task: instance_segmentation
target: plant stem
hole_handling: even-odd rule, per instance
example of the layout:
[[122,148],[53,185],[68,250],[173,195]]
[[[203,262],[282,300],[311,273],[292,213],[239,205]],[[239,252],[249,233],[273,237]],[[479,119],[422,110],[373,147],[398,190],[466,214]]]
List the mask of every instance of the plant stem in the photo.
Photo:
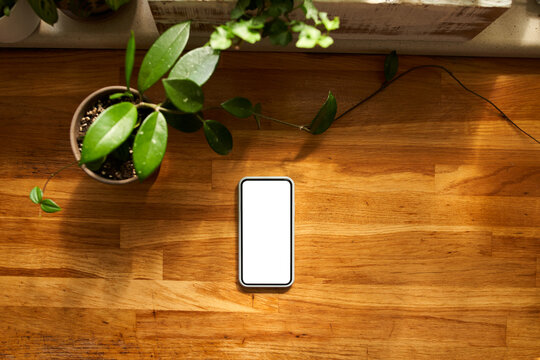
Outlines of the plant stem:
[[47,185],[51,179],[59,173],[67,168],[72,166],[78,163],[78,160],[75,161],[65,166],[53,173],[52,173],[46,181],[43,187],[42,192],[44,195]]
[[258,113],[256,113],[254,112],[253,114],[269,120],[277,122],[281,124],[290,126],[300,129],[298,130],[303,130],[307,132],[310,132],[308,128],[302,125],[299,125],[287,122],[274,118]]
[[470,89],[461,82],[450,70],[443,66],[439,65],[420,65],[411,68],[395,77],[389,81],[385,82],[376,90],[371,94],[340,114],[334,121],[339,119],[358,107],[378,94],[394,82],[406,75],[416,70],[428,68],[434,68],[439,69],[445,72],[460,85],[463,89],[485,101],[498,111],[502,117],[521,132],[537,143],[540,144],[539,140],[529,134],[521,128],[514,122],[497,106],[490,100]]
[[202,109],[201,112],[209,111],[214,110],[219,110],[223,109],[219,106],[213,106],[211,107]]
[[136,105],[136,107],[145,107],[154,109],[154,111],[164,112],[169,113],[182,115],[187,113],[184,112],[179,110],[169,109],[161,106],[161,104],[156,104],[144,102],[141,102]]
[[156,108],[156,111],[164,112],[174,114],[182,115],[186,114],[186,113],[179,110],[170,109],[166,108],[163,107],[158,105]]
[[197,113],[195,114],[198,119],[204,124],[205,121],[204,118]]
[[158,111],[159,107],[158,105],[141,101],[140,103],[136,104],[137,109],[138,108],[141,107],[145,107],[155,109],[153,110]]

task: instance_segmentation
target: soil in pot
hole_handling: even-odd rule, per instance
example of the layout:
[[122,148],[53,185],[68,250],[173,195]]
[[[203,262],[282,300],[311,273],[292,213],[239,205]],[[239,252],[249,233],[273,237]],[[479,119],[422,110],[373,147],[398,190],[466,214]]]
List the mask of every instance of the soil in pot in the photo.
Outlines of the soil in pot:
[[[128,139],[108,156],[101,166],[96,170],[91,170],[97,175],[106,179],[113,180],[122,180],[131,178],[136,175],[132,155],[133,143],[137,129],[135,129]],[[85,136],[90,126],[105,109],[115,104],[131,100],[127,97],[111,100],[106,96],[98,99],[96,103],[92,105],[82,118],[81,117],[77,142],[78,142],[79,151],[82,151],[82,144]],[[138,109],[138,122],[140,123],[151,113],[151,109]]]

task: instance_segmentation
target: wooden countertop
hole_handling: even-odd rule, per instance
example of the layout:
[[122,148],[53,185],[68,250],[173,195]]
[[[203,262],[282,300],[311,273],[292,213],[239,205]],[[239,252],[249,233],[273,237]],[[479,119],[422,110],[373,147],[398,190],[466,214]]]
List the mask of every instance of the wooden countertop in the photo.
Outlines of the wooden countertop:
[[[540,355],[540,146],[516,131],[481,101],[464,93],[447,75],[428,69],[410,74],[349,115],[341,119],[324,135],[314,136],[265,122],[260,132],[252,119],[237,120],[217,111],[206,116],[225,122],[233,130],[234,150],[224,158],[209,150],[202,133],[186,134],[170,131],[168,150],[157,181],[120,187],[100,185],[75,167],[64,171],[48,185],[47,194],[65,209],[60,213],[38,217],[38,209],[27,197],[31,188],[44,182],[48,174],[72,161],[68,135],[71,117],[80,100],[97,88],[122,83],[122,51],[48,50],[0,50],[0,137],[1,143],[0,234],[0,358],[133,359],[157,358],[258,359],[535,359]],[[340,112],[375,89],[382,80],[382,56],[226,53],[213,79],[205,86],[207,104],[214,104],[237,95],[263,102],[263,113],[302,124],[310,121],[330,90],[336,95]],[[296,181],[296,283],[286,292],[243,292],[237,285],[237,181],[247,175],[287,175]],[[402,57],[400,71],[419,64],[433,63],[448,66],[465,84],[496,102],[518,125],[540,138],[540,60]],[[149,95],[156,98],[162,93],[156,88]]]

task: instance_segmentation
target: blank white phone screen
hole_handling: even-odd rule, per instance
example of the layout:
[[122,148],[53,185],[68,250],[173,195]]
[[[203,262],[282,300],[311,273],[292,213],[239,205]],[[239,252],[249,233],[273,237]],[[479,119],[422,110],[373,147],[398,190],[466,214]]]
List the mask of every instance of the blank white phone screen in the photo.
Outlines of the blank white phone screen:
[[242,283],[249,286],[286,286],[292,284],[292,275],[293,213],[293,185],[291,179],[279,178],[248,178],[241,181],[241,206],[240,210],[241,222],[240,246],[241,278]]

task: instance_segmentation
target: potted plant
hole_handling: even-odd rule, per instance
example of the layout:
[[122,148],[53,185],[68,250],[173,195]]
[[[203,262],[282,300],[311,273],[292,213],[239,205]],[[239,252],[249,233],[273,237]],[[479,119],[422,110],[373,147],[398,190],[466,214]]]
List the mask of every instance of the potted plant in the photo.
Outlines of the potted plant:
[[39,24],[40,20],[38,16],[33,11],[27,0],[22,0],[18,1],[14,0],[0,0],[0,43],[12,43],[20,41],[26,38],[33,33]]
[[[239,44],[243,41],[255,42],[268,35],[275,44],[285,45],[292,40],[292,33],[298,33],[297,47],[329,46],[332,42],[328,33],[339,26],[339,19],[330,20],[325,13],[318,13],[310,0],[304,1],[301,6],[312,25],[297,20],[289,21],[288,14],[293,11],[292,0],[287,7],[276,1],[253,8],[250,3],[240,0],[232,14],[232,21],[217,28],[206,45],[182,54],[189,37],[190,21],[176,24],[163,33],[150,48],[143,59],[137,78],[136,88],[131,88],[130,83],[135,57],[135,39],[132,32],[127,44],[125,59],[125,86],[107,87],[96,91],[87,97],[78,108],[72,120],[70,139],[72,150],[79,166],[94,179],[110,184],[124,184],[138,180],[143,181],[159,168],[167,147],[168,127],[185,132],[203,131],[206,140],[211,148],[220,155],[226,155],[232,150],[233,140],[229,131],[221,122],[204,117],[205,107],[202,85],[212,76],[220,57],[220,50]],[[218,104],[220,108],[238,118],[253,117],[260,127],[260,117],[313,134],[321,134],[329,128],[336,114],[337,106],[334,96],[329,92],[326,101],[309,124],[300,125],[269,117],[261,113],[261,106],[241,97],[233,97]],[[31,190],[30,199],[47,212],[59,211],[60,207],[52,200],[43,198],[43,193],[49,180],[59,172],[50,175],[42,190],[38,186]],[[167,97],[160,102],[152,102],[144,96],[145,92],[160,80]]]
[[55,6],[68,16],[76,20],[99,20],[110,16],[122,6],[131,0],[55,0]]
[[130,1],[131,0],[18,0],[0,0],[0,42],[14,42],[22,40],[32,33],[38,25],[40,18],[47,23],[54,26],[58,19],[58,9],[60,9],[69,16],[76,19],[103,18]]

